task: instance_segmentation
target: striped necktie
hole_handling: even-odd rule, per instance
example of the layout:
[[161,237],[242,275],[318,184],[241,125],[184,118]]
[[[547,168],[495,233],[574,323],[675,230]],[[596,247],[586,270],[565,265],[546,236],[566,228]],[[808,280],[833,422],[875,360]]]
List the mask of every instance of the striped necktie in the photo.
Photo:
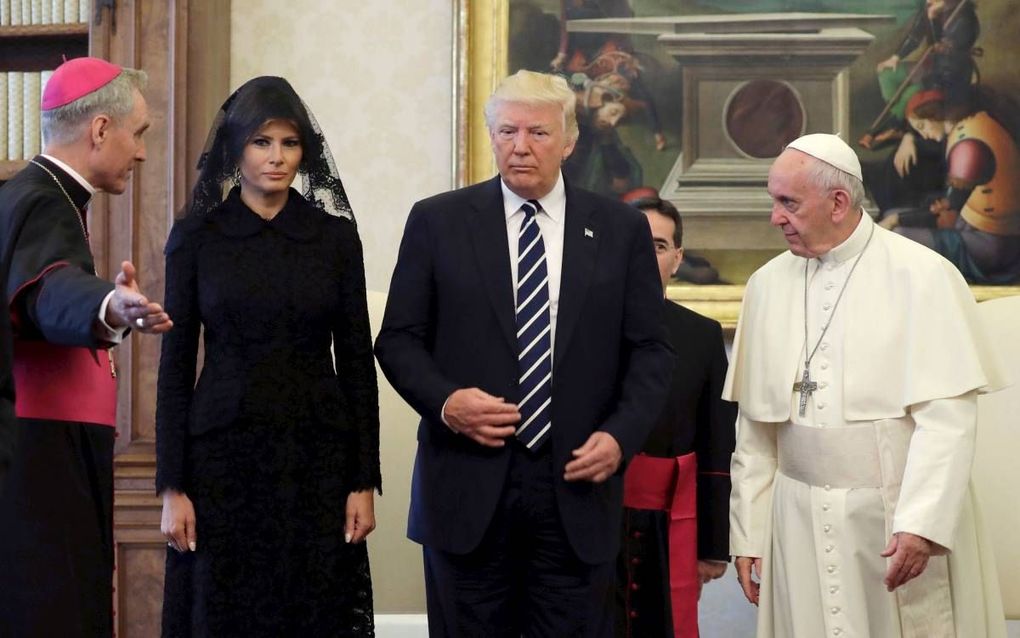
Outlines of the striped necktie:
[[516,313],[518,349],[520,401],[519,408],[521,419],[515,435],[528,449],[537,450],[548,437],[551,426],[551,375],[552,371],[550,305],[546,257],[543,239],[535,215],[541,208],[536,200],[528,200],[521,208],[525,215],[519,232],[518,255],[518,275]]

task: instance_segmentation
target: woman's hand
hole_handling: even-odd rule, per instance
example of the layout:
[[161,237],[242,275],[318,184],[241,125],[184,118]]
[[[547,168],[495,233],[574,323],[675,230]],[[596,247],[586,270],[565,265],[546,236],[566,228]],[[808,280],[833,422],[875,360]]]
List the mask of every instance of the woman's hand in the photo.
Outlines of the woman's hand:
[[184,494],[172,489],[168,489],[163,492],[163,505],[161,521],[161,532],[167,539],[169,546],[179,552],[195,551],[197,547],[196,520],[194,507],[190,499]]
[[374,512],[374,492],[370,489],[365,491],[351,492],[348,496],[346,506],[345,541],[349,543],[360,543],[375,529],[376,524]]

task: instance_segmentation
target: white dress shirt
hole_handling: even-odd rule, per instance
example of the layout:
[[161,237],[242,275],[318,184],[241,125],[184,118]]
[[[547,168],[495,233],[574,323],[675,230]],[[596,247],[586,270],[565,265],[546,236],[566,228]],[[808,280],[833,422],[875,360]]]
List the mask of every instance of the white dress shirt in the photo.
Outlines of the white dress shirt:
[[[551,353],[554,352],[561,274],[562,268],[566,197],[563,177],[561,173],[555,185],[548,194],[538,200],[542,210],[535,215],[543,240],[547,262],[550,323]],[[504,208],[506,218],[512,283],[516,303],[516,293],[518,278],[518,261],[519,233],[525,214],[521,209],[526,200],[509,189],[501,179]]]

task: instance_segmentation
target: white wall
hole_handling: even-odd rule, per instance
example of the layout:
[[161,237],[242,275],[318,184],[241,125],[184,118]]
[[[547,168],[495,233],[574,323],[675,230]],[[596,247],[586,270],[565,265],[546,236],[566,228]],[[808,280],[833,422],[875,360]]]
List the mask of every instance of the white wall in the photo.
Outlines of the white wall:
[[290,81],[318,118],[337,163],[356,216],[365,250],[368,289],[387,291],[407,211],[417,199],[449,189],[452,183],[452,1],[443,0],[237,0],[232,3],[231,89],[258,75],[281,75]]

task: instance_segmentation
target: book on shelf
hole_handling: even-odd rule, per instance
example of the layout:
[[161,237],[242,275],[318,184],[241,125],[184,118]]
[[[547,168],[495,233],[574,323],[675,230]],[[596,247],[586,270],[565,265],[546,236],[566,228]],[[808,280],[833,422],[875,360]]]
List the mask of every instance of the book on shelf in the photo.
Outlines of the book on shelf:
[[0,26],[38,25],[53,24],[71,24],[85,22],[89,22],[90,13],[92,4],[91,0],[0,0]]
[[32,0],[33,24],[53,24],[52,3],[50,0]]
[[[40,93],[38,102],[40,105],[37,111],[41,110],[41,103],[42,93],[45,89],[46,84],[53,74],[53,70],[41,71],[40,86]],[[39,137],[40,141],[40,151],[45,148],[45,140],[41,126],[41,111],[40,114],[40,133]]]
[[[8,97],[7,93],[8,73],[0,73],[0,151],[0,159],[6,159],[7,144],[8,136],[8,120],[7,115],[8,111],[7,104]],[[0,0],[0,2],[4,2],[8,0]]]
[[23,158],[23,73],[16,71],[7,72],[7,93],[8,103],[7,107],[8,137],[6,151],[6,160],[19,160]]
[[21,0],[4,0],[7,4],[10,18],[9,23],[10,25],[15,26],[24,24],[22,18]]
[[40,153],[40,130],[41,72],[23,72],[23,138],[22,159],[29,159]]

